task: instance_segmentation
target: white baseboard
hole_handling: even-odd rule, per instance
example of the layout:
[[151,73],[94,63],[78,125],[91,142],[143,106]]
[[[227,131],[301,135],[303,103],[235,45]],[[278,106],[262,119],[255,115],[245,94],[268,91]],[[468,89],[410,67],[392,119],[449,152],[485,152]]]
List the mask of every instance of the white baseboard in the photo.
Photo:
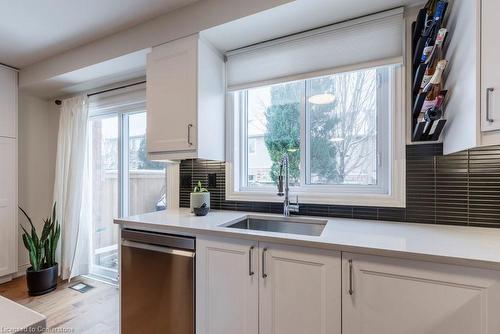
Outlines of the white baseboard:
[[25,263],[27,264],[22,264],[18,266],[18,271],[12,275],[16,278],[22,276],[24,276],[26,273],[27,268],[31,267],[30,266],[30,263]]
[[29,263],[26,264],[23,264],[18,266],[18,271],[11,274],[10,274],[3,276],[0,277],[0,284],[6,283],[18,277],[24,276],[26,273],[27,268],[31,267]]
[[12,280],[13,279],[13,275],[8,275],[0,277],[0,284],[6,283]]

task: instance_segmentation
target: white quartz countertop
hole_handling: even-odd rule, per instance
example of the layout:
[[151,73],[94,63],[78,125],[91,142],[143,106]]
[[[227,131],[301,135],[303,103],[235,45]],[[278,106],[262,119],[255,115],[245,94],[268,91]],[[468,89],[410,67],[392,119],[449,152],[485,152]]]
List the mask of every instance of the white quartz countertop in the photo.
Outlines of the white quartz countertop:
[[7,333],[11,334],[18,333],[42,333],[46,327],[46,317],[32,310],[1,296],[0,297],[0,333]]
[[308,218],[329,220],[320,236],[314,236],[229,228],[224,226],[248,217],[269,216],[281,216],[277,215],[232,211],[220,211],[212,210],[206,217],[198,217],[190,213],[189,209],[180,208],[117,219],[114,222],[128,228],[149,231],[172,233],[195,236],[200,235],[215,235],[238,238],[292,244],[303,246],[333,249],[348,252],[388,256],[490,268],[500,270],[500,229],[433,225],[353,219],[308,217]]

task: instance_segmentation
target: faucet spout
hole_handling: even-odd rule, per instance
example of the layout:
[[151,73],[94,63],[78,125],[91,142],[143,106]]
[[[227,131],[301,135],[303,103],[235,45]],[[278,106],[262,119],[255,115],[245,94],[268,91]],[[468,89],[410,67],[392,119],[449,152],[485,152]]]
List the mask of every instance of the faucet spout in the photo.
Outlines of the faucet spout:
[[284,196],[284,203],[283,212],[284,216],[288,217],[291,212],[297,213],[299,212],[298,195],[296,204],[290,204],[289,195],[289,157],[287,153],[285,153],[282,158],[280,165],[280,173],[278,177],[278,196]]

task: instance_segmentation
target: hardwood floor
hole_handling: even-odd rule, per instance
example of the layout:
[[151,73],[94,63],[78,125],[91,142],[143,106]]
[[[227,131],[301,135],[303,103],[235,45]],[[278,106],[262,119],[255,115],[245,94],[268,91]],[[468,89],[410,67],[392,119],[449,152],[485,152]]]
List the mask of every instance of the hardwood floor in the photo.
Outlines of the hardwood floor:
[[[35,297],[28,297],[25,277],[20,277],[8,282],[0,285],[0,295],[10,299],[38,312],[47,316],[47,324],[49,328],[65,328],[67,333],[84,334],[111,334],[118,333],[119,314],[119,298],[118,288],[98,281],[82,278],[73,279],[70,284],[65,281],[60,282],[56,291],[43,296]],[[80,293],[69,288],[69,286],[78,282],[84,282],[95,287],[86,293]]]

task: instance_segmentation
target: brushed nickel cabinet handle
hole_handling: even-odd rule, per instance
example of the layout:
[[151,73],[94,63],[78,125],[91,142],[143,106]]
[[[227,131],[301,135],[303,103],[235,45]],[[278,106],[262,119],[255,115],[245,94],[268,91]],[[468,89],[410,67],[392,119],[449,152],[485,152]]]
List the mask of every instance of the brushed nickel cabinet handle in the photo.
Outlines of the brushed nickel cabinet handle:
[[349,269],[349,289],[348,291],[349,295],[353,295],[354,290],[353,289],[353,262],[351,258],[349,261],[348,259]]
[[188,124],[188,128],[187,132],[188,136],[188,143],[191,147],[193,144],[191,141],[191,129],[193,126],[192,124]]
[[490,98],[491,94],[494,90],[494,88],[487,88],[486,91],[486,119],[489,123],[493,123],[494,121],[495,120],[490,117]]
[[266,261],[266,254],[268,249],[266,248],[264,248],[262,252],[262,276],[263,278],[267,278],[268,276],[266,272],[265,259]]
[[254,275],[253,266],[252,259],[253,261],[253,254],[254,246],[251,246],[249,250],[249,276],[253,276]]

